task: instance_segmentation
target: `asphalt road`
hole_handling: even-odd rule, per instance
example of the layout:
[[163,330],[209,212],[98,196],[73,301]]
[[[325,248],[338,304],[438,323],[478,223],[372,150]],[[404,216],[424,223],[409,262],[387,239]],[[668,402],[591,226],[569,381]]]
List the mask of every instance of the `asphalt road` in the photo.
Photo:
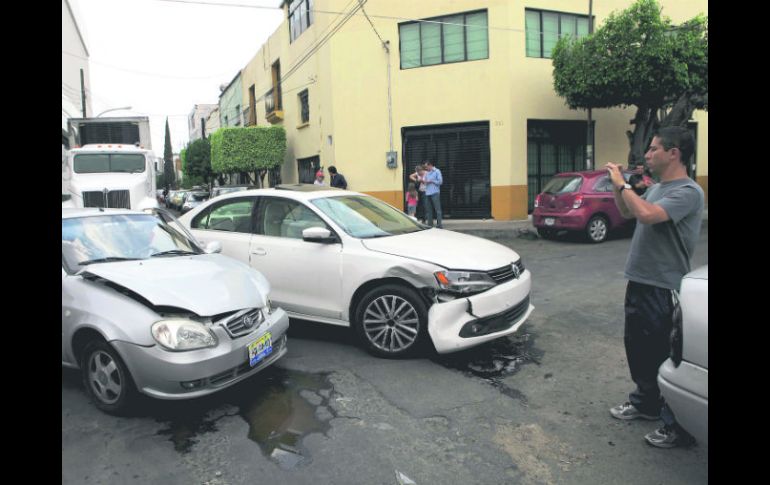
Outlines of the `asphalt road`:
[[[118,418],[101,413],[88,401],[76,372],[62,369],[62,483],[125,483],[204,484],[286,483],[295,484],[397,484],[397,471],[419,484],[617,484],[699,484],[708,483],[708,448],[701,445],[686,449],[660,450],[644,444],[643,435],[659,425],[655,422],[621,422],[610,417],[608,408],[625,400],[631,384],[623,348],[623,268],[630,239],[620,237],[596,246],[575,240],[548,241],[523,238],[502,238],[497,241],[518,251],[533,274],[533,315],[515,336],[459,354],[393,361],[374,358],[361,350],[347,329],[292,320],[288,353],[278,364],[249,380],[214,396],[187,402],[144,401],[134,416]],[[708,236],[706,224],[694,256],[693,268],[708,262]]]

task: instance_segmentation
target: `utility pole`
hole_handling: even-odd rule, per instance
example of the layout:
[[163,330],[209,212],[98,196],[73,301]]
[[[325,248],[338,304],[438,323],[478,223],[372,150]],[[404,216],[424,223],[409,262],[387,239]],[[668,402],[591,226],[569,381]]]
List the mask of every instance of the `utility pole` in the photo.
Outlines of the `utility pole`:
[[[594,166],[593,143],[592,111],[592,110],[589,106],[588,110],[587,125],[586,154],[586,170],[593,170]],[[592,0],[589,0],[589,15],[588,20],[589,34],[590,36],[593,32]]]
[[82,111],[82,117],[85,118],[87,117],[86,110],[86,98],[84,82],[84,70],[80,68],[81,93]]

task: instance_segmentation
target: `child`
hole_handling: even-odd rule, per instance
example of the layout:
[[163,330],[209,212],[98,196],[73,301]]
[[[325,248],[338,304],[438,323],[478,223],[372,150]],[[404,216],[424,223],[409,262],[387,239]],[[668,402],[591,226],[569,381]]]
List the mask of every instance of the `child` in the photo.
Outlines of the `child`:
[[[418,194],[423,196],[426,189],[426,185],[424,181],[426,170],[423,164],[420,164],[415,167],[415,173],[410,174],[409,178],[417,185],[418,189]],[[418,196],[418,203],[417,207],[418,209],[422,206],[424,206],[424,198]],[[424,207],[420,211],[420,216],[422,220],[419,222],[425,223],[425,212]]]
[[419,195],[414,183],[410,181],[408,188],[406,196],[407,208],[407,215],[414,217],[416,213],[417,206],[419,201]]

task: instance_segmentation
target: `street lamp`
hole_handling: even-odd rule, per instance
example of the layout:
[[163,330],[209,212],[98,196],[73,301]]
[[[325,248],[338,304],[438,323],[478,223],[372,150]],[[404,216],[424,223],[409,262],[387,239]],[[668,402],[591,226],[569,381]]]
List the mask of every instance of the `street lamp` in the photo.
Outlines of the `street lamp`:
[[102,116],[104,114],[111,111],[124,110],[129,110],[133,108],[130,106],[125,106],[127,107],[122,107],[109,109],[104,111],[96,116],[97,118]]

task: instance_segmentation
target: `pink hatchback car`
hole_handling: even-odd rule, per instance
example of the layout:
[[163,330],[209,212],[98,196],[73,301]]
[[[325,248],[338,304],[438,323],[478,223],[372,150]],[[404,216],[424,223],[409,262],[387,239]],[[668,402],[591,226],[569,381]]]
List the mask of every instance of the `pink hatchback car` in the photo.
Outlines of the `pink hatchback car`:
[[[615,205],[612,185],[605,170],[580,172],[567,172],[555,175],[545,186],[543,192],[536,196],[532,218],[533,224],[542,238],[551,238],[561,231],[583,232],[591,242],[598,243],[605,241],[611,229],[631,229],[636,221],[624,219]],[[627,181],[635,172],[626,170],[623,174]],[[653,183],[652,179],[644,175],[644,180],[649,184]]]

